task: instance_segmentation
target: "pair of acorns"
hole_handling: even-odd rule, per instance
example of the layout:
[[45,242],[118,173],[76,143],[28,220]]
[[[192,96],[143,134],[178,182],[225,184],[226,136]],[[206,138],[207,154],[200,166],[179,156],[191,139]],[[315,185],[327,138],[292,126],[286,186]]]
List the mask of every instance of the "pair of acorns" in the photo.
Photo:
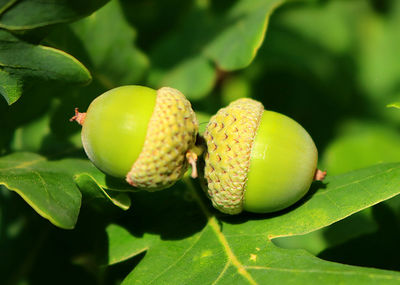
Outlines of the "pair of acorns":
[[207,184],[208,195],[216,209],[228,214],[237,214],[243,211],[266,213],[277,211],[292,205],[306,194],[313,180],[322,180],[324,175],[317,167],[318,156],[316,147],[310,135],[295,121],[281,114],[264,110],[262,103],[246,97],[235,101],[225,108],[220,109],[210,120],[204,133],[203,139],[199,139],[197,119],[190,103],[180,91],[166,87],[156,90],[141,86],[123,86],[108,91],[95,99],[90,105],[86,113],[77,112],[72,119],[82,125],[82,142],[86,153],[95,166],[107,174],[116,177],[125,178],[128,183],[137,188],[152,191],[163,189],[171,186],[182,177],[191,165],[193,178],[197,176],[196,162],[202,148],[198,143],[205,142],[204,169],[204,177]]

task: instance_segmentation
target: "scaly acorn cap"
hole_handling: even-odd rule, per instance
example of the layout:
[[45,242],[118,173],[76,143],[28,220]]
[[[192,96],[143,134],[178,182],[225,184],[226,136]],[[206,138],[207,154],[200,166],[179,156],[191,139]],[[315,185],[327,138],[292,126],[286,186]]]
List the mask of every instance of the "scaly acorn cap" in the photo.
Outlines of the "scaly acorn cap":
[[133,186],[151,191],[169,187],[182,177],[188,168],[189,162],[191,158],[191,148],[194,147],[198,130],[198,122],[189,102],[182,93],[175,89],[167,87],[163,87],[157,91],[156,104],[148,125],[145,141],[140,154],[126,177],[127,182]]
[[256,133],[265,107],[260,102],[247,98],[243,98],[233,102],[228,106],[219,110],[211,119],[204,134],[207,145],[207,152],[205,156],[205,176],[208,186],[208,195],[212,201],[214,207],[222,212],[230,214],[239,214],[243,209],[243,200],[245,187],[250,164],[251,152]]

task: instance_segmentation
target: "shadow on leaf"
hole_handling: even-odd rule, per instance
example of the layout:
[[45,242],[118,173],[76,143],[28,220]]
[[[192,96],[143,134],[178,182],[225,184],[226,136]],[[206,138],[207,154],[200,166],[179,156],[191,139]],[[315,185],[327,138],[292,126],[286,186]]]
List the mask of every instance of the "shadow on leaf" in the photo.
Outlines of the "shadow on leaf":
[[155,192],[149,192],[141,191],[132,193],[132,206],[120,220],[119,218],[116,222],[126,228],[130,233],[136,237],[141,237],[146,233],[159,235],[162,240],[179,240],[193,235],[203,229],[207,222],[206,218],[199,208],[192,195],[182,182],[179,182],[171,188]]
[[[400,270],[400,261],[398,257],[400,253],[400,246],[399,242],[400,236],[400,224],[399,219],[394,210],[385,203],[380,203],[372,208],[372,212],[374,219],[378,225],[378,230],[373,233],[364,235],[353,239],[345,243],[325,250],[318,255],[321,259],[353,265],[372,267],[383,269],[396,270]],[[334,237],[335,233],[330,231],[328,227],[324,234],[328,240]]]

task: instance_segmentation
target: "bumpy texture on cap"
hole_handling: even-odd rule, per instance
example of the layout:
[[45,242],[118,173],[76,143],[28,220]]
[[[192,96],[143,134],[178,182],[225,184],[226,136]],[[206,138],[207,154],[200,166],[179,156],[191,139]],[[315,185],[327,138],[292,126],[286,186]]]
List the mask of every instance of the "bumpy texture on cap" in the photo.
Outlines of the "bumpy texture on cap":
[[194,146],[198,129],[198,123],[194,112],[191,107],[190,103],[181,92],[173,88],[165,87],[157,90],[156,104],[148,126],[145,142],[141,152],[138,158],[133,165],[131,170],[127,175],[127,181],[132,185],[139,188],[143,188],[150,191],[165,188],[170,186],[183,176],[188,167],[188,163],[186,159],[186,154],[189,149]]
[[215,208],[225,213],[232,214],[236,214],[241,212],[243,208],[243,198],[250,162],[251,152],[253,143],[264,108],[261,103],[251,99],[244,98],[232,102],[228,107],[220,109],[211,119],[208,125],[204,135],[207,145],[207,152],[205,158],[205,176],[208,186],[208,194]]

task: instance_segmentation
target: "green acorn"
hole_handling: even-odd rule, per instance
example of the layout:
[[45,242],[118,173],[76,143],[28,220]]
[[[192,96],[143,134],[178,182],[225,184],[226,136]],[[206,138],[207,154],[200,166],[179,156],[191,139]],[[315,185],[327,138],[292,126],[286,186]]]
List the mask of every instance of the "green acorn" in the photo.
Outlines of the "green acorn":
[[317,170],[317,163],[318,155],[316,147],[310,135],[298,123],[284,115],[270,111],[266,111],[260,102],[246,98],[242,98],[231,103],[228,107],[220,109],[211,119],[204,134],[207,145],[207,152],[205,156],[205,176],[208,188],[208,195],[212,201],[214,207],[224,213],[231,214],[238,214],[244,210],[257,213],[267,213],[280,210],[293,204],[305,195],[314,179],[322,180],[325,173]]
[[175,89],[167,87],[156,90],[142,86],[122,86],[108,91],[95,99],[90,105],[86,113],[80,113],[76,111],[76,115],[71,119],[76,121],[82,125],[82,141],[85,152],[96,167],[109,175],[120,178],[125,177],[127,182],[135,187],[151,191],[165,188],[171,186],[184,175],[190,163],[193,167],[192,176],[196,176],[196,170],[195,165],[197,157],[193,151],[198,131],[198,122],[189,102],[182,93]]

